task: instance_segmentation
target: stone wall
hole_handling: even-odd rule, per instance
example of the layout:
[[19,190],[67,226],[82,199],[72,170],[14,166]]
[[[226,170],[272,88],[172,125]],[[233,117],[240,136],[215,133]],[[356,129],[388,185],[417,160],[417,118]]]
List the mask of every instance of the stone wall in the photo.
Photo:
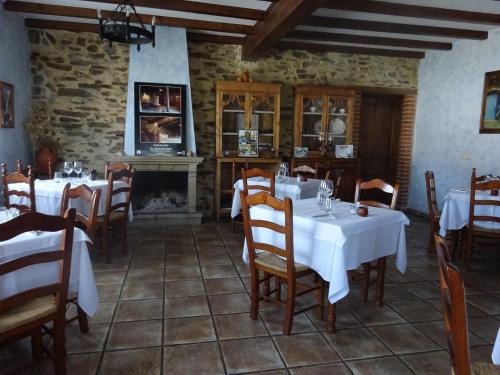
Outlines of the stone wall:
[[106,43],[101,41],[97,34],[60,31],[29,29],[31,48],[33,115],[28,125],[35,149],[46,144],[54,145],[61,161],[66,160],[81,160],[87,168],[103,170],[103,164],[110,156],[123,150],[123,141],[127,96],[129,50],[128,46],[114,45],[110,50]]
[[265,82],[278,82],[283,84],[281,106],[280,153],[289,156],[292,148],[293,124],[293,97],[292,86],[300,83],[359,86],[411,89],[417,89],[418,60],[397,58],[319,52],[315,53],[294,50],[286,51],[275,50],[256,62],[241,61],[241,48],[237,46],[191,42],[189,46],[189,50],[192,97],[198,155],[204,157],[205,161],[199,166],[198,189],[198,202],[201,210],[208,215],[212,212],[215,165],[215,80],[235,80],[243,70],[248,69],[253,80]]
[[[105,161],[122,150],[125,121],[129,54],[129,47],[116,45],[111,49],[94,34],[59,31],[43,31],[31,29],[29,33],[32,51],[33,116],[29,126],[35,149],[41,145],[55,141],[61,160],[81,160],[88,167],[100,169]],[[301,51],[275,51],[256,62],[241,62],[241,47],[208,43],[189,42],[188,46],[194,118],[198,156],[206,159],[199,167],[198,188],[198,207],[206,215],[212,215],[215,159],[215,80],[235,80],[244,69],[248,69],[254,81],[283,83],[280,150],[283,155],[290,155],[292,146],[293,102],[292,86],[301,83],[365,86],[416,89],[417,81],[418,60],[331,53],[312,53]]]

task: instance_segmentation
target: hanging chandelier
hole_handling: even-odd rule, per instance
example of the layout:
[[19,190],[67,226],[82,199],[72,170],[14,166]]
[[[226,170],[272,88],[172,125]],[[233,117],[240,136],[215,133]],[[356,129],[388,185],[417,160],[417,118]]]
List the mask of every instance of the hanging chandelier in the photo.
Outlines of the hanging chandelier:
[[[154,15],[152,18],[151,26],[151,31],[147,30],[140,17],[137,13],[132,1],[123,0],[111,13],[105,20],[99,8],[97,11],[100,28],[100,35],[102,40],[107,39],[111,48],[113,42],[136,45],[139,52],[141,44],[147,44],[152,43],[152,46],[155,47],[155,27],[156,19]],[[131,14],[133,17],[133,22],[138,23],[140,26],[130,25]]]

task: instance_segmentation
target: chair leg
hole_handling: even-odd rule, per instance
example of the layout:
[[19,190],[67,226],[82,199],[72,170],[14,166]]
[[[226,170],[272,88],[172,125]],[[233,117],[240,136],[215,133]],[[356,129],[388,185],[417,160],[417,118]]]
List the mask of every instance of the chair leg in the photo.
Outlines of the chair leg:
[[333,304],[329,304],[328,318],[327,321],[327,332],[331,333],[335,333],[336,331],[336,326],[335,328],[336,322],[336,305],[335,303]]
[[283,328],[283,335],[290,335],[293,323],[294,312],[295,308],[295,280],[289,280],[288,282],[287,299],[285,313],[285,318]]
[[471,265],[472,251],[473,245],[472,243],[473,239],[471,235],[470,234],[467,238],[466,247],[465,246],[464,257],[465,267],[467,271],[471,271]]
[[259,275],[258,270],[253,270],[251,274],[251,319],[256,320],[258,315],[259,303]]
[[371,263],[369,262],[365,262],[367,263],[363,263],[363,291],[362,289],[363,297],[363,302],[367,303],[368,298],[368,294],[370,281]]
[[103,225],[102,227],[101,244],[102,249],[104,253],[105,258],[105,262],[108,264],[111,263],[111,258],[109,249],[108,244],[108,229],[107,225]]
[[274,278],[275,280],[275,284],[276,294],[275,299],[277,302],[281,302],[281,281],[279,277],[275,276]]
[[[264,285],[263,292],[264,295],[269,296],[270,294],[271,289],[270,288],[270,278],[268,278],[268,279],[264,281]],[[264,277],[269,277],[270,275],[268,273],[264,272]]]
[[89,331],[88,319],[86,313],[81,309],[79,305],[77,305],[77,313],[80,331],[83,333],[88,333]]
[[54,323],[54,357],[55,375],[66,375],[66,370],[65,355],[66,357],[65,348],[65,321],[60,322],[56,321]]
[[435,251],[434,247],[435,247],[434,243],[434,239],[435,227],[433,222],[431,222],[430,227],[429,239],[428,242],[427,253],[432,253]]
[[121,235],[122,241],[122,254],[126,254],[128,253],[127,242],[127,218],[125,218],[122,222],[122,231]]
[[376,302],[377,302],[379,306],[383,306],[384,287],[384,283],[386,264],[386,257],[383,257],[378,259],[377,264],[377,279],[376,298]]
[[35,334],[31,336],[32,354],[33,358],[37,361],[39,361],[43,359],[43,349],[42,334],[41,330],[38,330]]
[[321,287],[318,291],[319,303],[319,318],[322,322],[324,319],[324,312],[325,288],[325,281],[320,278],[319,282]]

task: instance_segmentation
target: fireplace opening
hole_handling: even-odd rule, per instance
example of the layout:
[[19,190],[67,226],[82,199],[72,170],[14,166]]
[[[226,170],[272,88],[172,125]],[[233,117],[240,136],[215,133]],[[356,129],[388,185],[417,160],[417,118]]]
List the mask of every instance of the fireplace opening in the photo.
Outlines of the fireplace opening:
[[179,213],[188,211],[187,197],[188,185],[188,176],[187,172],[158,171],[136,171],[134,179],[133,206],[134,214]]

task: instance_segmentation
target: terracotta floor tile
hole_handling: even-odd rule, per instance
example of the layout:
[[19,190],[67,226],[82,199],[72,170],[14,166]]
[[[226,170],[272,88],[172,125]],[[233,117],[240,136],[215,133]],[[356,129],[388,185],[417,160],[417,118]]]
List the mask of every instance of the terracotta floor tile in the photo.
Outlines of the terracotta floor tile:
[[442,314],[434,309],[430,306],[424,302],[419,300],[409,300],[401,301],[387,302],[387,304],[401,316],[405,319],[410,322],[429,321],[442,319]]
[[345,364],[339,363],[333,363],[335,364],[318,365],[312,366],[308,366],[296,368],[291,369],[290,371],[292,375],[349,375],[352,373],[348,369]]
[[204,286],[202,280],[186,280],[182,281],[169,281],[165,282],[165,298],[181,297],[198,296],[203,296],[206,294]]
[[194,297],[176,298],[165,299],[165,318],[174,318],[195,316],[210,315],[210,312],[207,299],[205,296],[192,296]]
[[152,299],[155,298],[163,298],[163,283],[139,283],[137,284],[125,284],[123,288],[120,300]]
[[[88,354],[68,355],[66,358],[66,362],[67,372],[73,375],[95,375],[100,359],[101,353],[91,353],[93,354]],[[36,363],[36,367],[33,375],[54,375],[54,366],[53,361],[47,359],[39,363]]]
[[207,295],[225,294],[246,293],[246,290],[239,278],[224,278],[220,279],[209,279],[205,280],[205,284],[207,291]]
[[164,278],[164,269],[159,269],[153,268],[155,269],[139,269],[129,270],[125,283],[131,283],[135,284],[140,283],[148,283],[163,282]]
[[284,359],[285,363],[289,367],[326,363],[339,361],[339,358],[337,354],[330,346],[324,338],[318,333],[306,333],[287,336],[276,336],[274,339],[279,350]]
[[214,317],[216,327],[219,339],[221,340],[267,336],[267,332],[260,318],[256,320],[252,320],[247,312],[242,314],[219,315]]
[[150,321],[144,321],[122,322],[114,323],[111,328],[109,339],[105,350],[126,349],[139,348],[157,346],[161,346],[162,324],[161,320],[152,320]]
[[398,325],[375,327],[371,328],[372,332],[386,345],[396,354],[403,354],[427,351],[440,349],[440,347],[411,325],[407,324]]
[[149,348],[147,349],[123,350],[119,351],[105,352],[102,361],[99,373],[103,375],[114,374],[155,375],[159,375],[161,371],[161,350],[158,348]]
[[351,360],[383,356],[392,354],[383,343],[378,340],[369,330],[368,328],[355,328],[353,329],[348,329],[338,330],[333,334],[327,334],[326,337],[333,347],[343,360]]
[[[283,325],[285,318],[285,310],[273,310],[271,311],[261,311],[260,315],[264,323],[269,331],[272,335],[279,335],[283,334]],[[300,313],[302,314],[295,315],[293,319],[292,329],[291,333],[296,333],[313,332],[317,330],[305,313]]]
[[406,321],[386,305],[381,307],[373,303],[368,303],[364,304],[359,304],[354,306],[350,306],[350,309],[355,316],[361,321],[368,326],[375,326],[380,325],[400,323],[404,323]]
[[251,339],[235,340],[223,341],[220,343],[222,350],[224,360],[228,373],[232,374],[270,370],[285,368],[274,345],[270,338],[253,338]]
[[250,300],[249,296],[245,293],[241,294],[214,295],[208,297],[213,314],[229,314],[249,312],[250,310]]
[[94,275],[96,282],[96,284],[100,285],[100,284],[104,285],[111,284],[122,284],[123,281],[125,276],[126,271],[124,270],[119,270],[115,271],[94,271]]
[[387,357],[385,358],[379,358],[363,360],[357,361],[347,362],[347,365],[353,373],[355,375],[369,375],[373,374],[396,375],[411,375],[412,373],[404,363],[396,357]]
[[206,279],[227,278],[231,278],[239,276],[238,275],[235,269],[232,265],[216,265],[214,266],[208,266],[202,267],[203,278]]
[[468,303],[486,313],[492,315],[500,314],[500,298],[497,296],[489,294],[485,294],[483,295],[476,295],[467,297],[467,303]]
[[125,321],[148,320],[158,319],[162,319],[162,311],[163,299],[147,299],[145,300],[126,300],[118,302],[117,310],[115,318],[115,322]]
[[184,255],[180,256],[167,256],[165,259],[165,267],[191,267],[198,266],[198,260],[196,255]]
[[169,281],[192,280],[196,280],[201,279],[201,275],[199,267],[178,267],[174,268],[170,267],[165,270],[165,281]]
[[66,350],[68,354],[95,352],[102,351],[108,330],[110,325],[108,324],[99,324],[95,325],[89,325],[89,332],[85,334],[81,333],[78,325],[67,325],[65,334],[66,338]]
[[181,344],[202,342],[211,341],[215,341],[216,339],[215,331],[213,327],[212,318],[209,316],[202,316],[198,317],[179,318],[171,319],[166,319],[164,323],[164,341],[165,345]]
[[117,301],[119,297],[119,294],[121,289],[121,285],[119,284],[110,284],[106,285],[97,285],[100,302],[104,302]]
[[469,319],[469,330],[476,334],[478,336],[486,341],[492,345],[495,341],[499,326],[499,321],[491,317],[481,317],[477,318],[473,318]]
[[224,375],[224,369],[220,355],[219,349],[217,343],[204,343],[200,344],[180,345],[165,347],[164,360],[164,375],[185,375],[189,374],[212,375]]
[[436,352],[425,353],[405,355],[400,357],[417,375],[423,375],[450,374],[450,360],[449,353],[445,351],[440,351]]

